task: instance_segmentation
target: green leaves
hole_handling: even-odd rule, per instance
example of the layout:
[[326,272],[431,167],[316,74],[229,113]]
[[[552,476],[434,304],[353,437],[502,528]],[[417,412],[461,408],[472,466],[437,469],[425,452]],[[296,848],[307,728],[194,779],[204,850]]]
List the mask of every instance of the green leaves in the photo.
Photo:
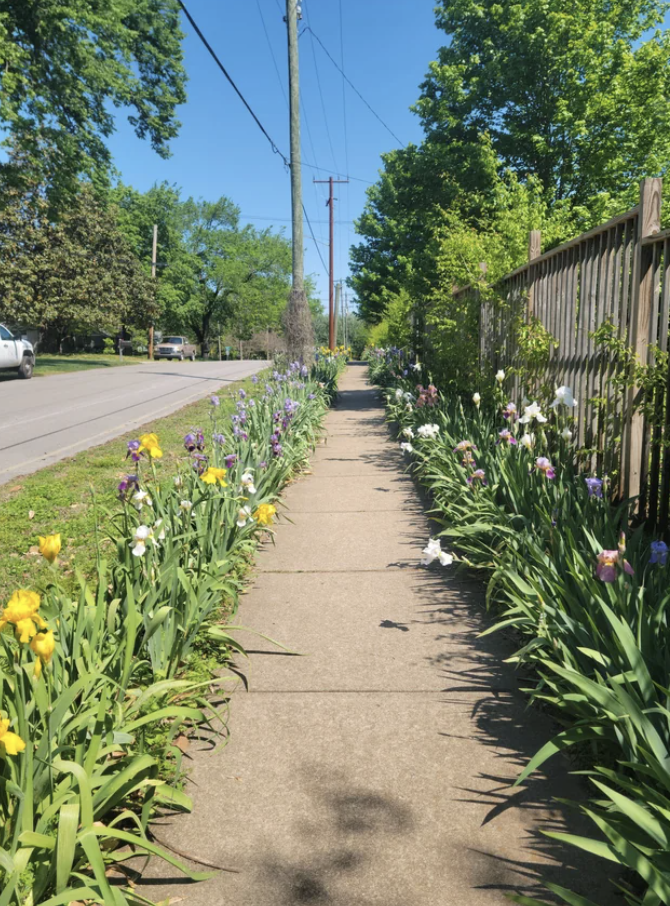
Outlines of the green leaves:
[[[583,478],[573,465],[571,452],[559,439],[561,425],[550,420],[538,430],[532,455],[522,448],[495,443],[503,422],[498,399],[494,410],[485,404],[474,412],[450,396],[434,409],[407,407],[404,393],[411,388],[404,380],[387,392],[390,417],[402,427],[414,431],[412,470],[433,495],[436,513],[461,560],[484,571],[490,605],[497,608],[496,621],[488,632],[511,626],[521,641],[512,661],[535,669],[535,680],[530,695],[552,709],[565,728],[537,752],[516,780],[520,784],[557,754],[576,746],[581,762],[587,757],[595,795],[581,808],[594,825],[594,836],[552,833],[548,836],[636,873],[641,896],[627,895],[631,906],[670,905],[670,638],[668,579],[670,565],[650,564],[650,539],[641,527],[632,532],[628,526],[628,501],[617,505],[589,495]],[[622,529],[625,533],[625,557],[634,571],[630,576],[619,566],[611,582],[602,581],[595,572],[598,554],[604,550],[616,551]],[[484,468],[489,485],[473,489],[466,481],[475,465],[463,465],[454,448],[463,439],[476,446],[476,466]],[[547,482],[532,468],[535,455],[550,455],[556,469],[556,479]],[[595,906],[589,900],[554,885],[547,885],[568,906]],[[428,420],[440,426],[439,442],[418,437],[418,426]],[[520,896],[510,898],[523,906],[539,906],[539,901]],[[386,377],[398,370],[392,363],[386,365]]]
[[[114,130],[113,106],[130,108],[129,120],[139,138],[147,138],[160,156],[168,156],[169,141],[177,134],[176,108],[186,100],[179,7],[174,0],[116,0],[95,4],[82,0],[6,0],[0,14],[0,58],[4,61],[0,75],[0,119],[10,135],[5,144],[15,149],[30,170],[48,183],[51,200],[62,211],[76,191],[78,177],[85,175],[100,181],[106,179],[111,159],[105,141]],[[21,174],[16,159],[0,166],[0,173],[8,183]]]
[[146,324],[154,312],[154,295],[150,280],[117,226],[115,211],[106,209],[99,201],[90,186],[80,187],[70,200],[58,223],[51,222],[45,201],[35,185],[27,193],[13,190],[5,197],[0,216],[0,300],[0,316],[9,322],[40,326],[49,332],[55,345],[71,333],[107,330],[116,334],[120,323]]

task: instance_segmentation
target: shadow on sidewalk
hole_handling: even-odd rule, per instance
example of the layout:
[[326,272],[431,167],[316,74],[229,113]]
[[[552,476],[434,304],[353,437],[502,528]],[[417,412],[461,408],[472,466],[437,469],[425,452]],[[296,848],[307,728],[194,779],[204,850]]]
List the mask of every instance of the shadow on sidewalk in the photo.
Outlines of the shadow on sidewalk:
[[[485,608],[483,585],[434,570],[424,570],[413,591],[422,605],[414,623],[435,630],[435,641],[444,642],[444,650],[428,659],[445,684],[443,702],[451,707],[461,705],[469,714],[472,730],[467,737],[495,750],[495,756],[500,762],[500,772],[473,774],[472,785],[456,790],[455,803],[482,808],[482,827],[494,822],[511,808],[537,813],[536,826],[527,832],[528,859],[510,860],[490,852],[486,853],[489,869],[476,888],[525,894],[551,903],[556,902],[542,882],[554,882],[596,902],[600,906],[621,906],[624,898],[614,889],[617,867],[545,836],[541,831],[599,837],[596,826],[577,810],[563,805],[556,800],[586,801],[588,785],[569,773],[577,768],[564,756],[555,756],[517,788],[512,784],[536,752],[561,729],[547,713],[530,704],[519,684],[532,686],[532,679],[505,662],[519,647],[516,640],[505,631],[482,638],[481,633],[493,623]],[[438,733],[448,739],[459,738],[448,726],[438,727]],[[461,627],[454,635],[453,626]]]

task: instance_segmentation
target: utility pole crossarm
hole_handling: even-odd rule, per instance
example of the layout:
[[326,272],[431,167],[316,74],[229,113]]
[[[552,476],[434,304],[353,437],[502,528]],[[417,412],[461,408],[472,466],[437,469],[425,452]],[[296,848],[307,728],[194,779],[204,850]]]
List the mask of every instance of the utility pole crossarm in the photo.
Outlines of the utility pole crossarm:
[[327,202],[329,209],[330,236],[329,287],[329,346],[332,352],[335,346],[334,291],[334,187],[335,184],[348,184],[350,180],[335,180],[332,176],[327,180],[312,180],[316,184],[329,184],[329,198]]

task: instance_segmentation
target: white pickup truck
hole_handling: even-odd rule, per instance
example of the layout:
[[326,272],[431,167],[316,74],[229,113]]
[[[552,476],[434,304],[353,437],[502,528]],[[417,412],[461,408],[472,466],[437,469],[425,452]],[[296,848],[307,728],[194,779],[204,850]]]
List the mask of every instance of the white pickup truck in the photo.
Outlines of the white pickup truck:
[[15,370],[20,378],[27,379],[32,377],[35,361],[35,354],[32,344],[26,339],[15,337],[4,325],[0,324],[0,371]]

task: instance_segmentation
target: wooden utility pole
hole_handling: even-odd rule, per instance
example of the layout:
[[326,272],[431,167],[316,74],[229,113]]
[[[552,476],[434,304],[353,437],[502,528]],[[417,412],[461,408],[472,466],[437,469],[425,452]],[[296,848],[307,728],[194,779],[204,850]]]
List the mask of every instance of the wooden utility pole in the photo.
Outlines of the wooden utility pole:
[[[158,224],[154,224],[153,229],[152,256],[152,278],[154,286],[154,292],[156,292],[157,251]],[[149,327],[149,343],[148,354],[149,360],[154,360],[154,329],[153,318]]]
[[341,300],[342,284],[340,280],[335,287],[334,323],[334,332],[335,344],[337,347],[338,333],[338,322],[341,316]]
[[329,185],[329,198],[326,203],[329,208],[330,237],[329,284],[329,346],[332,351],[335,347],[334,301],[334,189],[334,184],[347,184],[350,180],[336,180],[331,177],[327,180],[319,180],[313,179],[315,184],[325,183]]
[[287,308],[284,314],[284,322],[289,356],[304,361],[311,357],[314,340],[311,314],[304,287],[304,249],[302,183],[301,165],[298,21],[302,16],[299,0],[286,0],[286,12],[285,21],[287,25],[289,66],[290,160],[292,203],[292,287]]
[[293,287],[294,294],[304,290],[304,245],[302,188],[300,122],[299,56],[298,43],[298,0],[286,0],[286,18],[288,33],[290,116],[290,152],[292,203],[292,253]]
[[347,338],[348,324],[347,325],[348,317],[348,296],[345,290],[344,309],[344,314],[343,323],[344,327],[343,334],[343,338],[345,349],[348,348]]

